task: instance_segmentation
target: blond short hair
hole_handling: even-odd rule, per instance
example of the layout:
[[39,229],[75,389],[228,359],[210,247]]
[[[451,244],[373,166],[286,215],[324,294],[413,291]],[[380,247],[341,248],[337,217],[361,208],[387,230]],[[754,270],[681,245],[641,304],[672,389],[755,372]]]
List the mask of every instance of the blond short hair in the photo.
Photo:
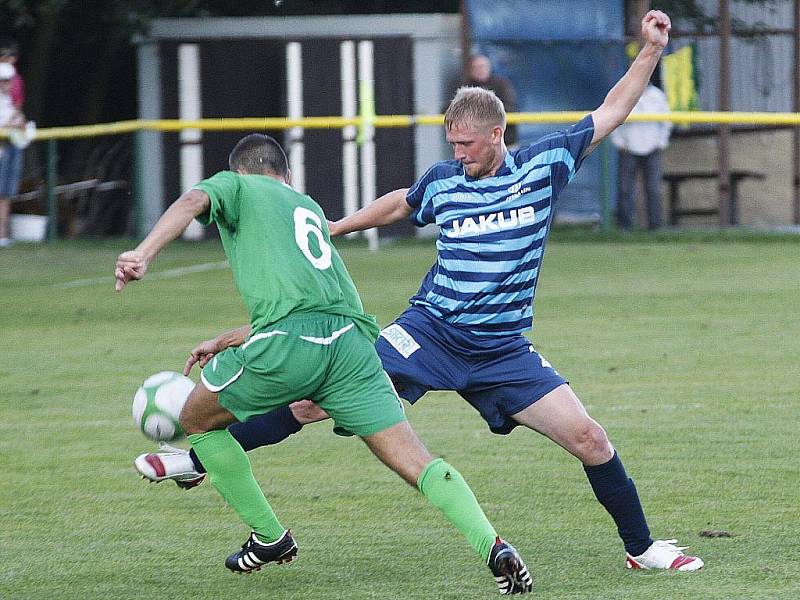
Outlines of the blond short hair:
[[457,90],[445,113],[444,120],[445,126],[448,131],[455,125],[462,125],[477,127],[490,126],[488,127],[501,126],[505,131],[506,123],[506,112],[502,102],[493,91],[478,87],[470,86],[464,86]]

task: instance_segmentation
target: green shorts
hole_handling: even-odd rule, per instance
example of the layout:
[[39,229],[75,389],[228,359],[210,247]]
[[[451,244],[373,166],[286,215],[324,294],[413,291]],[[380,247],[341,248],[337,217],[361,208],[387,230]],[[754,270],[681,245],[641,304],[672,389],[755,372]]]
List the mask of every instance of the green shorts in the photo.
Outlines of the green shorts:
[[252,334],[242,346],[229,348],[218,354],[203,368],[201,375],[202,382],[210,391],[219,393],[218,403],[242,422],[298,400],[311,399],[334,419],[336,429],[363,437],[379,432],[405,420],[403,406],[382,366],[371,340],[348,317],[319,313],[304,313],[288,317]]

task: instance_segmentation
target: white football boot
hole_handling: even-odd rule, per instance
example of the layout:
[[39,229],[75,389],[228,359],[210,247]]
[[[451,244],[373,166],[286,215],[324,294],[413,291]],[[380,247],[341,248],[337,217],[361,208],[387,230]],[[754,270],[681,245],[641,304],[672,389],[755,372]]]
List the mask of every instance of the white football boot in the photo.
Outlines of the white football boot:
[[704,566],[704,562],[698,557],[684,555],[683,550],[689,547],[676,547],[677,540],[671,540],[657,540],[642,554],[635,557],[626,553],[626,567],[632,569],[668,569],[686,572],[699,570]]
[[143,478],[155,483],[167,480],[173,480],[181,489],[189,489],[201,484],[206,475],[197,471],[188,451],[161,443],[160,452],[140,454],[134,461],[134,466]]

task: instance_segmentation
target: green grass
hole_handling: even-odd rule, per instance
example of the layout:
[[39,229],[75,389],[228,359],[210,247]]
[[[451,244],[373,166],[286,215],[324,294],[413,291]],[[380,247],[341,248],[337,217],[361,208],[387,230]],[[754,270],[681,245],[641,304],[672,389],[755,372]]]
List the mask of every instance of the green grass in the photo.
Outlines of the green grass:
[[[626,572],[613,523],[594,499],[577,462],[541,437],[521,429],[506,437],[492,436],[474,411],[453,393],[432,393],[407,413],[429,448],[461,469],[500,532],[518,546],[534,573],[538,598],[800,598],[800,475],[796,427],[800,419],[800,324],[798,317],[800,246],[793,238],[746,236],[609,237],[555,232],[538,290],[535,345],[570,381],[594,417],[605,426],[636,482],[655,536],[676,537],[706,559],[707,569],[695,574]],[[194,343],[247,320],[227,269],[149,280],[114,295],[110,276],[115,257],[125,242],[63,242],[53,246],[18,246],[0,253],[0,464],[0,595],[3,599],[252,598],[489,598],[497,595],[489,573],[454,529],[417,494],[370,457],[360,441],[332,436],[329,423],[312,426],[278,446],[251,454],[256,475],[284,524],[293,528],[301,547],[300,559],[288,567],[271,567],[249,577],[234,577],[223,568],[222,560],[248,533],[209,485],[184,493],[171,484],[147,485],[136,478],[131,459],[151,446],[134,427],[129,413],[133,392],[146,376],[163,369],[179,370]],[[434,257],[433,242],[396,244],[373,256],[361,244],[342,244],[342,253],[369,309],[384,325],[401,311]],[[152,266],[151,273],[225,259],[216,242],[171,246]],[[702,530],[727,530],[733,537],[700,537]],[[82,285],[65,289],[57,284],[85,279]]]

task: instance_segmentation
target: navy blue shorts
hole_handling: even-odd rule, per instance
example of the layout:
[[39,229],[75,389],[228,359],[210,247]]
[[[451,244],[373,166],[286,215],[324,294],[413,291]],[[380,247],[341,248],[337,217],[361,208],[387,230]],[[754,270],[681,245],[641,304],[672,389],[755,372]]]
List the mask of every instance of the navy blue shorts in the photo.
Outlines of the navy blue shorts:
[[384,368],[392,380],[399,395],[413,405],[426,391],[437,390],[455,391],[470,403],[481,415],[494,433],[507,434],[518,424],[510,416],[526,408],[548,393],[566,382],[552,366],[536,352],[528,339],[520,335],[497,338],[477,336],[434,316],[424,308],[412,306],[390,325],[383,329],[376,343],[376,347]]

